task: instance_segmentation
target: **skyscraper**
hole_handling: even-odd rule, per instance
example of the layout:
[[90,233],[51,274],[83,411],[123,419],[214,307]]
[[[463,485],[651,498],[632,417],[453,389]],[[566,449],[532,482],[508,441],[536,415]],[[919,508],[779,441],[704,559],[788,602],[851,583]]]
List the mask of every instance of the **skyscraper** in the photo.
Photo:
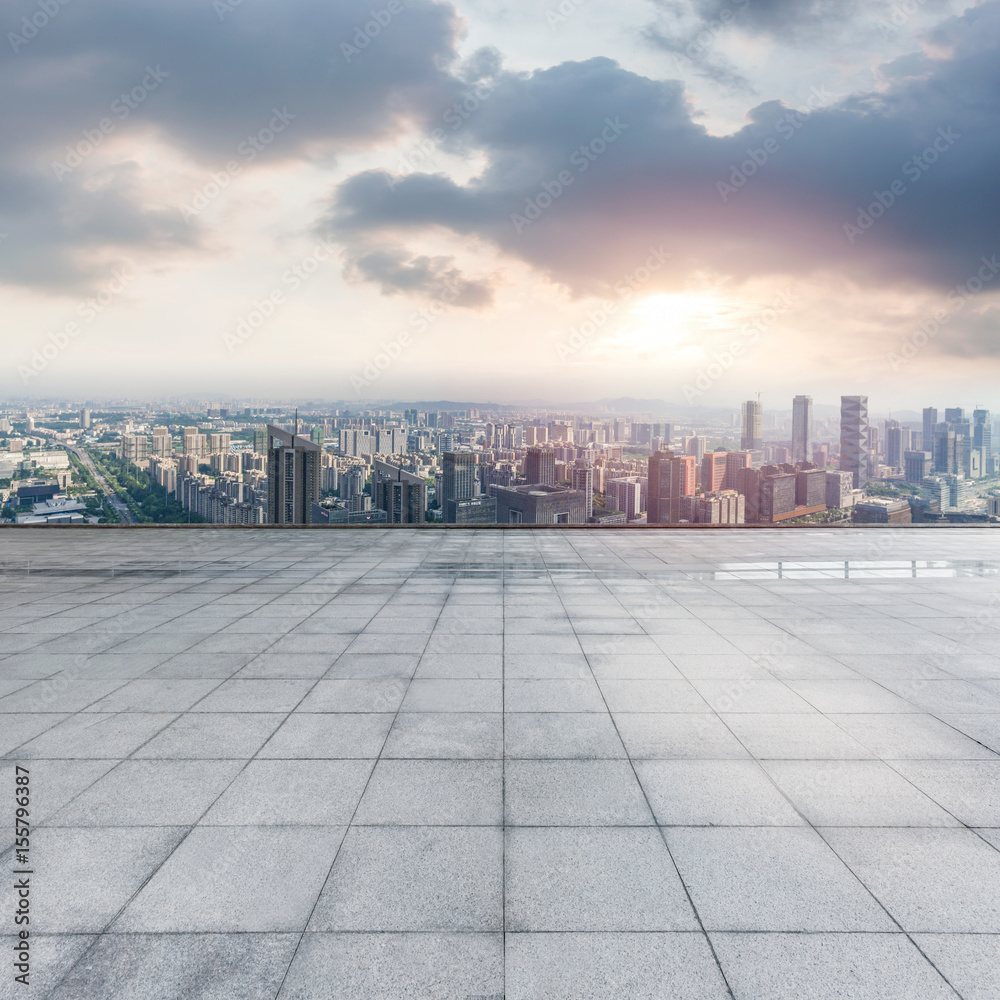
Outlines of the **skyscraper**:
[[395,466],[376,460],[374,464],[373,483],[376,507],[386,512],[388,524],[411,524],[424,522],[427,508],[427,484],[422,478]]
[[586,515],[588,519],[593,516],[593,466],[590,462],[583,460],[576,460],[571,472],[571,481],[573,490],[583,493],[585,497]]
[[886,464],[895,469],[902,469],[904,465],[904,457],[905,453],[912,450],[912,433],[909,428],[903,427],[895,420],[887,420],[885,430],[885,448]]
[[525,477],[528,485],[555,485],[556,480],[555,471],[555,453],[553,449],[544,447],[528,447],[525,462]]
[[656,452],[649,460],[648,471],[647,523],[652,524],[677,524],[681,519],[681,497],[695,495],[695,456],[676,456],[671,450]]
[[474,499],[476,495],[476,456],[471,451],[465,452],[446,451],[443,455],[442,495],[440,499],[445,523],[456,523],[456,511],[455,504],[461,501]]
[[811,457],[813,426],[812,409],[813,405],[812,397],[804,395],[798,395],[793,398],[792,419],[792,463],[809,461]]
[[759,400],[747,400],[742,407],[741,451],[755,451],[763,449],[762,416],[761,404]]
[[863,487],[870,480],[868,396],[841,396],[841,419],[840,466],[841,470],[851,472],[855,489]]
[[922,450],[926,452],[933,452],[934,448],[935,431],[938,421],[938,412],[936,408],[930,407],[926,407],[923,411],[923,427]]
[[322,448],[307,439],[268,424],[268,521],[273,524],[312,524],[312,504],[319,502],[321,490],[321,464]]

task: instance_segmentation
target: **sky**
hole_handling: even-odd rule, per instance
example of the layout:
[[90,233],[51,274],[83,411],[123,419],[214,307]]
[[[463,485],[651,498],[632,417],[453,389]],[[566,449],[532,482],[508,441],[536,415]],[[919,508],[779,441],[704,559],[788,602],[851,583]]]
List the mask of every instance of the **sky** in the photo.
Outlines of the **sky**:
[[876,410],[980,404],[1000,411],[1000,196],[1000,0],[547,0],[513,3],[502,0],[6,0],[0,20],[0,398],[109,397],[196,393],[243,398],[545,400],[555,403],[632,396],[694,406],[732,405],[760,391],[766,406],[785,409],[796,392],[834,403],[841,394],[867,394]]

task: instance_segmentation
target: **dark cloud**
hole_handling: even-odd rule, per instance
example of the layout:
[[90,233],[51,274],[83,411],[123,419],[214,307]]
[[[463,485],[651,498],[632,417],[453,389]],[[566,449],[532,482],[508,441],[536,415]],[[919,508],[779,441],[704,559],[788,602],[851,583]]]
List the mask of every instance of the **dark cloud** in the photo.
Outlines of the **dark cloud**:
[[465,278],[454,264],[454,257],[414,255],[398,247],[380,247],[358,251],[349,262],[348,274],[358,279],[377,283],[384,295],[391,295],[399,293],[416,294],[431,298],[446,296],[449,303],[462,307],[476,308],[492,304],[494,291],[489,280],[472,280]]
[[[462,185],[442,175],[417,175],[395,180],[375,170],[353,177],[339,188],[322,227],[349,242],[379,237],[417,240],[422,229],[442,227],[483,238],[582,293],[606,287],[655,245],[673,256],[661,280],[679,284],[699,270],[742,278],[762,274],[836,272],[867,284],[907,284],[946,287],[975,272],[980,255],[1000,250],[1000,204],[994,195],[1000,138],[1000,1],[992,0],[939,28],[953,54],[941,60],[923,57],[907,67],[889,65],[885,90],[828,106],[818,93],[815,110],[798,113],[773,100],[751,109],[746,126],[731,136],[715,137],[694,121],[679,84],[649,80],[602,59],[498,78],[496,92],[464,126],[465,141],[485,155],[488,165],[481,175]],[[609,121],[625,127],[591,160],[573,151],[601,147],[600,136]]]
[[[298,157],[327,157],[392,136],[407,123],[425,124],[466,86],[453,75],[454,49],[461,26],[451,5],[425,0],[292,0],[264,3],[253,0],[88,0],[55,7],[57,12],[32,35],[23,22],[41,9],[37,3],[21,0],[5,5],[0,24],[6,54],[0,57],[0,92],[17,98],[4,100],[0,118],[0,231],[10,232],[9,247],[19,247],[17,265],[10,267],[11,251],[0,258],[0,279],[29,283],[55,283],[72,276],[87,281],[86,257],[105,246],[190,245],[191,229],[166,218],[177,206],[150,206],[123,190],[89,191],[88,163],[77,172],[60,173],[53,166],[96,131],[102,118],[114,125],[112,138],[148,130],[203,164],[207,175],[233,159],[248,167],[244,149],[253,149],[255,162]],[[266,132],[277,111],[288,119],[271,142]],[[131,94],[134,88],[145,89],[138,102]],[[258,148],[243,146],[253,136]]]

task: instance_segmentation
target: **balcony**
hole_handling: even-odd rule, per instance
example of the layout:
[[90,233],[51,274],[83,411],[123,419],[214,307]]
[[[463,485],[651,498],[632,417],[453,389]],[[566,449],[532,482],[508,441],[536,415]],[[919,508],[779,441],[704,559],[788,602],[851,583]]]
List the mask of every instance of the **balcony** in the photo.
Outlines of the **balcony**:
[[[31,772],[31,994],[55,1000],[417,998],[776,1000],[808,998],[986,1000],[1000,978],[1000,545],[988,529],[566,531],[477,529],[218,530],[214,529],[9,530],[0,534],[0,744],[12,790],[15,765]],[[3,865],[17,867],[8,822]]]

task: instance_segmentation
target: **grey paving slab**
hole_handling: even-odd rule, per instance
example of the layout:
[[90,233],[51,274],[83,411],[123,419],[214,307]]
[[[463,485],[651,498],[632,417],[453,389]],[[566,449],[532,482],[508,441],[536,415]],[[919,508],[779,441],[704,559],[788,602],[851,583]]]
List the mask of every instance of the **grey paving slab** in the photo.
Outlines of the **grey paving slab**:
[[836,852],[880,901],[905,930],[913,932],[961,932],[1000,933],[1000,853],[969,830],[846,829],[824,828],[822,834]]
[[100,938],[93,949],[75,966],[50,996],[50,1000],[76,1000],[83,997],[100,997],[104,1000],[186,1000],[195,996],[202,1000],[230,1000],[234,997],[272,997],[277,991],[300,938],[292,934],[107,934]]
[[635,763],[636,772],[658,823],[665,826],[802,826],[804,821],[756,761],[700,760],[640,760]]
[[622,1000],[662,1000],[666,997],[683,997],[687,1000],[724,1000],[730,996],[704,935],[692,933],[659,934],[655,933],[517,933],[508,935],[506,941],[506,999],[511,1000]]
[[[36,933],[31,936],[29,948],[31,953],[29,984],[26,988],[14,979],[14,971],[9,963],[0,982],[0,1000],[16,1000],[16,998],[48,996],[56,985],[69,971],[95,940],[95,936],[82,934],[50,935]],[[4,951],[5,956],[12,955],[15,939],[13,935],[0,935],[0,946]],[[90,994],[79,992],[77,997]]]
[[496,761],[436,760],[379,760],[358,807],[355,823],[365,825],[459,826],[502,826],[502,764]]
[[[737,999],[893,1000],[951,995],[932,962],[967,1000],[995,999],[999,838],[995,784],[1000,752],[1000,662],[993,632],[979,627],[1000,593],[989,559],[995,537],[979,529],[892,532],[892,553],[872,557],[871,533],[858,530],[721,532],[369,531],[302,532],[161,531],[9,533],[3,562],[66,571],[0,576],[0,701],[0,754],[30,766],[44,918],[70,934],[36,938],[45,992],[68,973],[57,999],[262,996],[282,998],[727,997],[726,986],[687,897],[710,930]],[[151,571],[128,579],[90,572],[114,564]],[[118,926],[77,960],[112,919]]]
[[506,932],[528,931],[669,931],[698,929],[697,921],[669,854],[658,831],[648,828],[548,828],[508,829],[506,837]]
[[506,824],[517,826],[619,826],[652,825],[653,818],[631,766],[626,761],[608,760],[509,760],[504,768]]
[[913,936],[917,945],[950,983],[964,1000],[996,1000],[1000,978],[1000,936],[983,934],[919,934]]
[[502,831],[497,827],[375,827],[352,826],[308,925],[311,931],[496,931],[502,930]]
[[958,825],[956,819],[899,773],[898,762],[895,769],[882,761],[772,761],[764,761],[763,767],[782,791],[811,824],[823,826],[871,827],[937,827]]
[[404,997],[425,1000],[466,1000],[470,998],[503,997],[503,939],[500,933],[306,933],[288,973],[277,1000],[397,1000]]
[[111,927],[114,932],[287,932],[303,930],[331,867],[345,828],[325,826],[283,828],[204,826],[193,829]]
[[243,761],[225,760],[125,760],[98,780],[48,820],[48,825],[60,827],[138,827],[194,824],[237,775],[243,766]]
[[955,991],[913,943],[903,934],[737,934],[712,933],[711,938],[736,1000],[843,1000],[955,1000]]
[[737,931],[887,931],[897,929],[895,924],[815,831],[803,828],[674,828],[665,829],[666,840],[706,929]]
[[350,822],[371,774],[373,762],[366,760],[270,760],[256,759],[246,765],[201,819],[202,826],[300,826],[304,825],[345,826]]
[[[32,885],[32,930],[40,934],[100,933],[163,862],[188,830],[178,826],[137,828],[65,829],[42,828],[34,830],[31,837],[31,863],[36,872]],[[12,878],[1,897],[6,909],[13,910]],[[15,867],[9,851],[3,858],[4,868],[8,871]]]
[[[133,753],[136,758],[153,759],[167,758],[196,760],[217,758],[246,759],[254,755],[286,717],[282,714],[270,712],[258,713],[199,713],[189,712],[177,717],[167,717],[165,723]],[[133,716],[138,719],[157,717]]]
[[508,759],[547,759],[556,758],[605,759],[624,758],[627,754],[610,715],[606,712],[508,712],[504,719],[504,742],[505,754]]

